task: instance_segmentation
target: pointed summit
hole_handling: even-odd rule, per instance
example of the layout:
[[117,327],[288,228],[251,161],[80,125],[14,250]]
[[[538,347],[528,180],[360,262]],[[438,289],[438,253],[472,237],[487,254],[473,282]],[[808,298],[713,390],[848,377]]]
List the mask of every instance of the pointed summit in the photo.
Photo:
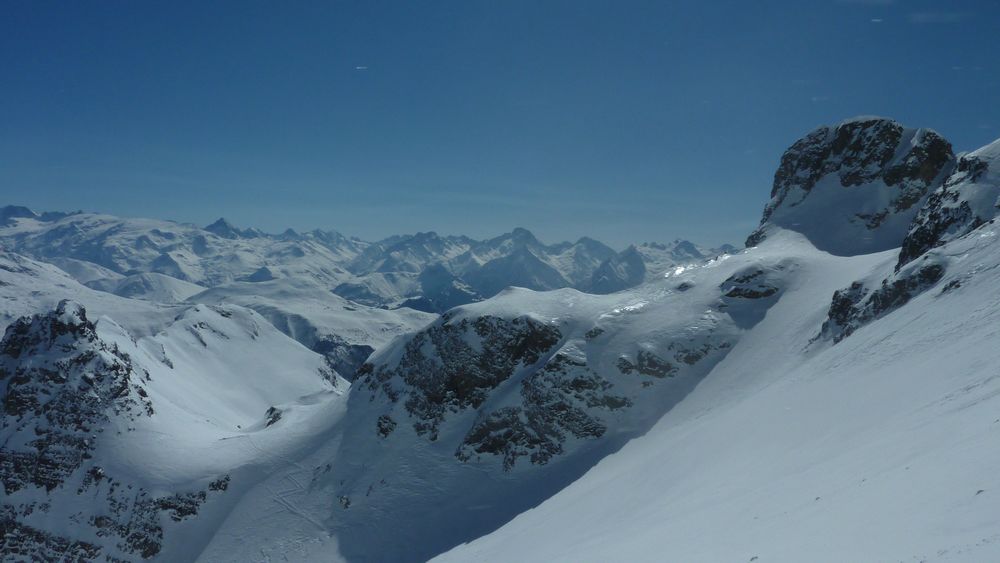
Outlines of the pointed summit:
[[220,218],[203,229],[223,238],[230,239],[236,239],[242,237],[242,231],[241,231],[224,218]]

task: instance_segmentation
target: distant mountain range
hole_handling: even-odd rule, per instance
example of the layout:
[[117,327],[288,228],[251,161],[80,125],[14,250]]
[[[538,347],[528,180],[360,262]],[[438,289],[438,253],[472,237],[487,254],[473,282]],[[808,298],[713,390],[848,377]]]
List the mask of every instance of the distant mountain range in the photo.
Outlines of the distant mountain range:
[[[316,230],[300,234],[290,229],[274,236],[255,229],[240,229],[222,218],[203,228],[164,220],[123,218],[93,213],[34,212],[22,206],[0,207],[0,244],[8,250],[60,265],[84,283],[142,298],[144,290],[154,291],[148,278],[136,285],[122,279],[141,274],[159,274],[207,289],[235,282],[262,282],[282,278],[309,279],[339,295],[365,305],[392,308],[404,306],[429,312],[442,312],[451,307],[491,297],[509,285],[541,290],[571,287],[587,292],[607,293],[634,286],[663,273],[672,265],[707,259],[734,250],[730,245],[708,249],[680,239],[668,244],[644,243],[619,252],[586,236],[574,243],[545,244],[522,228],[482,242],[463,236],[441,236],[433,232],[393,236],[377,242],[367,242],[332,231]],[[167,289],[158,284],[156,291],[180,291],[175,297],[194,294],[195,286]]]

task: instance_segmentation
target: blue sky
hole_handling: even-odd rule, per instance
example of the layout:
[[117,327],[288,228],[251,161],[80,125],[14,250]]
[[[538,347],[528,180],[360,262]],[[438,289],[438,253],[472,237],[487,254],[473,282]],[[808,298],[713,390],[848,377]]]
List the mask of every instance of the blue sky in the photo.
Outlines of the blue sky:
[[0,200],[44,210],[81,209],[207,223],[219,216],[267,230],[330,228],[369,239],[421,230],[486,237],[523,225],[548,242],[588,235],[621,247],[633,241],[685,238],[709,244],[741,241],[757,222],[782,150],[811,128],[858,114],[878,114],[940,131],[960,150],[971,150],[1000,136],[1000,2],[869,0],[717,2],[480,1],[442,2],[5,2],[0,30]]

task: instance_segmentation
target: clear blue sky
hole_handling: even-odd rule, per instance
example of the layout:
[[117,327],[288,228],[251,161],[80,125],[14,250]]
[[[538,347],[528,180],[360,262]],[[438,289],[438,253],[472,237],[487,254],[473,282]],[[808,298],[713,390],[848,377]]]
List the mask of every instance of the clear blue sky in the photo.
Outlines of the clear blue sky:
[[44,210],[78,209],[206,223],[219,216],[267,230],[330,228],[369,239],[422,230],[487,237],[524,225],[549,242],[589,235],[620,247],[632,241],[683,238],[711,244],[740,241],[759,219],[781,151],[810,128],[858,114],[879,114],[940,131],[963,151],[1000,137],[1000,7],[997,2],[895,0],[679,2],[581,1],[217,2],[3,1],[0,19],[0,200]]

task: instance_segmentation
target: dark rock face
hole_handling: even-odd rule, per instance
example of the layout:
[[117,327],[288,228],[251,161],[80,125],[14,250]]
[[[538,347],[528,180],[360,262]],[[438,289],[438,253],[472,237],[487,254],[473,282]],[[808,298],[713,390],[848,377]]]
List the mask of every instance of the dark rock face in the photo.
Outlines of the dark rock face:
[[618,368],[622,373],[627,375],[636,372],[641,375],[649,376],[658,378],[671,377],[675,375],[677,371],[677,367],[652,352],[644,350],[640,350],[637,354],[635,363],[625,357],[620,357],[617,363]]
[[330,368],[348,380],[353,380],[354,376],[374,350],[372,346],[360,344],[352,344],[337,335],[324,335],[317,340],[312,349],[316,352],[324,356]]
[[[164,532],[162,516],[178,522],[195,515],[208,496],[205,490],[156,496],[137,485],[123,482],[106,473],[95,458],[97,445],[113,425],[128,430],[136,420],[154,415],[153,405],[145,388],[150,376],[123,351],[101,339],[82,306],[64,300],[53,313],[22,318],[10,326],[0,344],[0,477],[5,493],[0,508],[0,552],[17,560],[55,561],[60,560],[87,561],[101,559],[120,561],[150,558],[160,553]],[[67,506],[79,506],[73,499],[80,494],[88,497],[87,511],[74,513],[72,533],[45,530],[52,519],[64,530]],[[213,482],[215,492],[226,490],[229,480],[228,476]]]
[[[9,327],[0,347],[0,380],[5,382],[3,397],[3,434],[10,436],[1,449],[0,473],[6,493],[10,494],[24,487],[36,486],[50,491],[58,486],[90,456],[94,447],[93,438],[109,420],[110,416],[134,417],[152,415],[152,406],[128,355],[100,340],[81,306],[63,300],[54,314],[20,319]],[[17,438],[30,435],[32,439],[17,446]]]
[[[417,433],[433,440],[437,439],[438,428],[447,413],[480,406],[492,390],[512,376],[518,368],[538,362],[542,355],[556,345],[561,337],[559,329],[525,317],[508,320],[486,316],[470,321],[466,319],[453,323],[450,315],[446,315],[436,325],[415,335],[407,344],[403,357],[395,367],[383,365],[376,370],[366,365],[359,372],[359,384],[373,391],[381,391],[395,403],[405,392],[405,408],[414,420],[413,426]],[[481,342],[479,349],[471,345],[465,338],[471,329]],[[395,377],[404,386],[402,391],[392,384]],[[432,354],[425,353],[427,345],[433,350]]]
[[[857,208],[853,215],[837,219],[857,224],[861,229],[850,233],[881,230],[889,218],[904,214],[908,223],[910,214],[952,169],[955,158],[950,143],[931,130],[907,130],[894,121],[880,118],[864,118],[845,122],[835,127],[820,127],[795,143],[785,152],[774,178],[770,201],[764,210],[760,227],[748,237],[747,246],[759,244],[767,235],[765,225],[776,221],[782,226],[811,235],[814,209],[801,218],[790,210],[805,203],[819,182],[832,174],[842,188],[862,187],[867,191],[883,184],[889,188],[887,204],[878,197],[867,199],[855,194]],[[839,249],[845,240],[831,246]],[[887,242],[890,249],[898,240]]]
[[721,286],[724,297],[747,299],[759,299],[771,296],[778,292],[779,288],[767,281],[764,270],[756,269],[750,272],[736,274],[725,280]]
[[503,407],[481,416],[463,440],[455,455],[460,461],[467,461],[480,454],[500,455],[505,470],[511,470],[519,457],[526,456],[534,464],[546,464],[553,456],[563,453],[563,447],[568,435],[581,439],[601,437],[608,428],[594,412],[595,409],[613,410],[632,405],[629,399],[608,393],[612,385],[588,369],[585,363],[557,353],[545,366],[523,381],[520,390],[523,405]]
[[914,265],[899,272],[882,281],[880,286],[874,289],[869,289],[859,282],[855,282],[849,287],[836,291],[832,298],[827,320],[823,324],[820,335],[832,338],[835,343],[845,339],[862,326],[904,305],[917,295],[935,285],[945,275],[944,267],[934,262],[923,265]]
[[955,238],[965,235],[995,217],[997,212],[997,198],[1000,193],[1000,186],[984,181],[990,169],[990,160],[974,154],[961,157],[955,169],[942,186],[932,193],[915,218],[903,242],[896,269],[900,268],[929,250]]
[[18,514],[14,507],[3,504],[0,508],[0,551],[8,561],[97,561],[101,554],[101,547],[90,543],[61,537],[21,523],[18,519]]

